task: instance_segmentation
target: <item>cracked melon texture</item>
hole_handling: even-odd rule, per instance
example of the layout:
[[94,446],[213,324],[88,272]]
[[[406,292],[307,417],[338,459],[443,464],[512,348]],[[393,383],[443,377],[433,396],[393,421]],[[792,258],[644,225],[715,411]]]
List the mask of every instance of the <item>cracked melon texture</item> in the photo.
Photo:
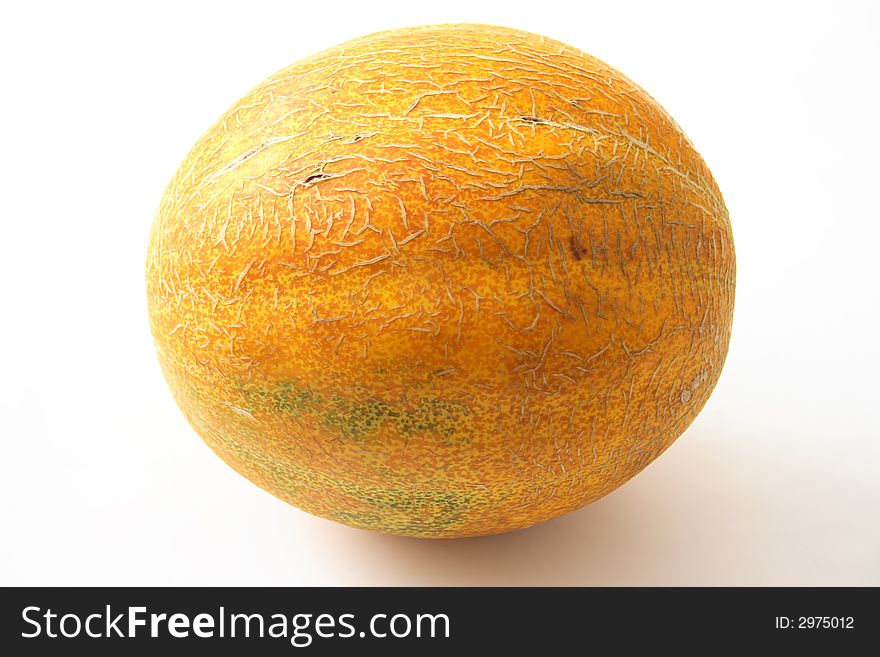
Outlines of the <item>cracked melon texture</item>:
[[381,532],[428,537],[452,537],[497,533],[528,526],[583,506],[617,488],[663,452],[695,418],[718,379],[730,339],[736,262],[727,210],[711,172],[679,127],[647,93],[610,66],[565,44],[525,32],[481,25],[443,25],[383,32],[344,43],[285,68],[244,96],[196,143],[166,190],[153,225],[146,270],[151,325],[163,371],[177,402],[198,434],[230,466],[277,497],[318,516]]

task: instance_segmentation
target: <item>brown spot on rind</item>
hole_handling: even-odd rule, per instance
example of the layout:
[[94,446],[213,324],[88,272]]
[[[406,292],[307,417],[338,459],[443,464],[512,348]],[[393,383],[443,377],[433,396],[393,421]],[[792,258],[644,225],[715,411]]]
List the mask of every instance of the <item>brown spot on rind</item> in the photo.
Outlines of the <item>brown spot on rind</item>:
[[587,249],[583,246],[579,244],[576,236],[572,235],[569,239],[569,249],[574,259],[580,261],[587,253]]

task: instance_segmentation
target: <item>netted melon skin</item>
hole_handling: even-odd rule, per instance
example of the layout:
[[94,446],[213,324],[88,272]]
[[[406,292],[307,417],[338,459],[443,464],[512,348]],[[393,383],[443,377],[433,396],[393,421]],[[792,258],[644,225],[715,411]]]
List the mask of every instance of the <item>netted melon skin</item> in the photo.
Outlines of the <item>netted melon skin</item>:
[[526,32],[481,25],[443,25],[383,32],[339,45],[287,67],[248,93],[198,141],[167,188],[152,227],[146,271],[150,322],[165,378],[192,427],[225,462],[272,494],[308,512],[361,528],[421,537],[456,537],[503,532],[532,525],[588,504],[620,486],[664,451],[696,417],[720,376],[731,333],[736,261],[728,211],[709,169],[679,127],[649,95],[615,69],[567,45]]

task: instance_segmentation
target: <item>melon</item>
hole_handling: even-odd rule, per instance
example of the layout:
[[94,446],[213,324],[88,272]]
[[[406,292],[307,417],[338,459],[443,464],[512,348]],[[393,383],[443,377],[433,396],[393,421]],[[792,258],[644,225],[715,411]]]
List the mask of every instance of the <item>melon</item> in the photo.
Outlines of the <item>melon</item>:
[[464,537],[516,530],[570,512],[611,492],[646,467],[686,429],[706,402],[721,372],[731,333],[736,261],[728,213],[714,177],[683,131],[652,97],[618,71],[575,48],[542,36],[502,27],[463,24],[399,29],[355,39],[290,65],[250,91],[200,138],[168,185],[153,222],[146,266],[149,317],[161,367],[176,401],[194,429],[220,458],[255,484],[304,511],[358,528],[419,537]]

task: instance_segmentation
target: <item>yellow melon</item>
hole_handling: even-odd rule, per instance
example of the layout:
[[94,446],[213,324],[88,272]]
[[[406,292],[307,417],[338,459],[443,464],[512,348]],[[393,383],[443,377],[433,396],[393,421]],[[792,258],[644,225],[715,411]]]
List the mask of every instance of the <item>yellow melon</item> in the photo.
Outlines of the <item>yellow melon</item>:
[[481,25],[440,25],[384,32],[347,42],[291,65],[253,89],[200,138],[169,185],[154,220],[146,270],[151,325],[162,368],[176,400],[195,430],[222,459],[254,483],[303,510],[357,527],[412,536],[451,537],[496,533],[528,526],[583,506],[617,488],[665,450],[695,418],[719,377],[730,338],[736,265],[730,223],[721,194],[707,166],[679,127],[646,92],[608,65],[567,45],[522,31]]

